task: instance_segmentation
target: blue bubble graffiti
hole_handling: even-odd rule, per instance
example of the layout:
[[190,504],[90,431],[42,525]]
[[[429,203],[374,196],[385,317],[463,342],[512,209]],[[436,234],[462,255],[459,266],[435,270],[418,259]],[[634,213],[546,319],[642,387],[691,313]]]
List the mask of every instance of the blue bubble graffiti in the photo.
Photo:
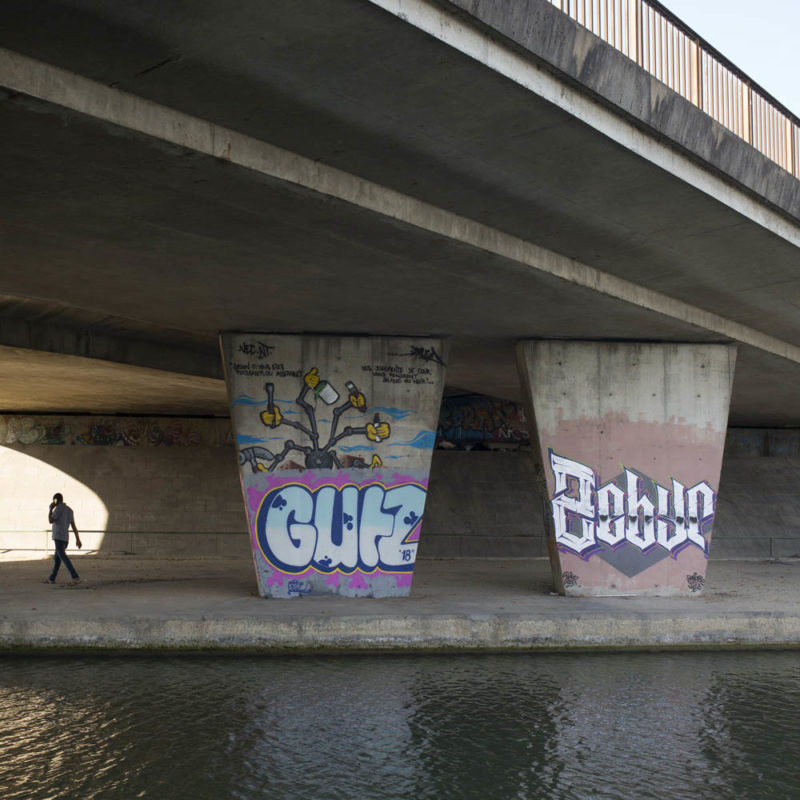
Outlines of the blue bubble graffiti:
[[313,490],[300,483],[291,483],[271,489],[261,501],[256,519],[256,536],[261,553],[274,568],[286,573],[297,574],[312,568],[324,573],[384,570],[393,572],[413,570],[418,542],[410,539],[421,523],[427,490],[418,483],[405,483],[387,487],[380,483],[371,483],[363,486],[347,485],[343,486],[323,485]]

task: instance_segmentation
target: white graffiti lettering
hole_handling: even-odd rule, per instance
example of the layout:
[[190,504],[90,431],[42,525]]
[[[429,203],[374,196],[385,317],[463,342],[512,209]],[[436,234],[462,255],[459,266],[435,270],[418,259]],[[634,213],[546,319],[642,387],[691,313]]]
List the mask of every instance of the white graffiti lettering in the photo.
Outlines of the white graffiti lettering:
[[644,552],[658,545],[673,554],[688,544],[693,544],[708,552],[708,543],[703,533],[710,530],[715,510],[716,494],[705,481],[688,488],[673,478],[670,490],[650,480],[655,488],[657,502],[653,503],[645,490],[643,478],[630,469],[624,468],[625,491],[614,480],[597,487],[597,475],[591,467],[556,454],[551,450],[548,457],[556,486],[551,500],[556,542],[562,547],[583,556],[604,544],[615,547],[626,542]]
[[427,491],[419,484],[407,483],[388,488],[378,482],[363,487],[326,485],[313,490],[297,483],[273,489],[263,498],[256,519],[256,535],[261,551],[272,565],[285,572],[300,573],[311,567],[324,572],[384,569],[390,571],[409,571],[413,569],[418,543],[408,538],[420,526]]

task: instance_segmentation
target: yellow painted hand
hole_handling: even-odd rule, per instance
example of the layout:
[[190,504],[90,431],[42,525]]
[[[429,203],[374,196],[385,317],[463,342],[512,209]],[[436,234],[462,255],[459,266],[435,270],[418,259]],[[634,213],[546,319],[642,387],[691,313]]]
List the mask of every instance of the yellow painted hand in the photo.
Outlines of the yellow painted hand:
[[388,423],[384,422],[378,422],[376,423],[369,423],[366,427],[366,437],[372,441],[379,442],[390,437],[390,427]]
[[360,392],[354,392],[349,395],[349,398],[351,406],[362,412],[366,412],[366,400],[364,394]]
[[318,384],[320,380],[318,373],[318,368],[314,367],[304,376],[304,380],[306,384],[309,388],[314,389]]
[[282,421],[282,413],[277,405],[273,405],[272,407],[262,412],[260,416],[263,424],[271,428],[274,428],[280,425]]
[[374,469],[378,467],[383,466],[383,463],[380,457],[376,454],[374,454],[369,468]]

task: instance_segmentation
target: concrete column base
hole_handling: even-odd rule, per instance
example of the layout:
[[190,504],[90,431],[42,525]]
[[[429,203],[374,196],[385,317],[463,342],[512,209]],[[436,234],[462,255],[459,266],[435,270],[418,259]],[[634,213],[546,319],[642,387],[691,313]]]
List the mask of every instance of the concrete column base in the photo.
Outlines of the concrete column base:
[[245,504],[261,596],[285,598],[325,594],[380,597],[409,595],[425,504],[432,451],[444,383],[445,357],[440,340],[376,337],[293,336],[251,333],[222,335],[221,342]]
[[736,351],[729,345],[543,341],[520,343],[517,357],[527,400],[538,469],[550,501],[545,521],[554,580],[559,591],[569,595],[667,595],[699,593],[704,585],[727,422]]

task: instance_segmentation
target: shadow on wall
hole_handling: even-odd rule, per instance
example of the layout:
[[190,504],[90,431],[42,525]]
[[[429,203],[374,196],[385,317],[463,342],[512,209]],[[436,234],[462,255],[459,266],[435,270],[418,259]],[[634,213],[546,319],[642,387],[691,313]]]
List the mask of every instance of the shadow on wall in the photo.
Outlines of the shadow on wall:
[[53,494],[60,491],[73,510],[85,549],[111,553],[133,553],[157,556],[249,556],[247,528],[228,420],[174,420],[170,419],[0,416],[0,502],[4,520],[0,529],[0,549],[51,549],[47,511]]

